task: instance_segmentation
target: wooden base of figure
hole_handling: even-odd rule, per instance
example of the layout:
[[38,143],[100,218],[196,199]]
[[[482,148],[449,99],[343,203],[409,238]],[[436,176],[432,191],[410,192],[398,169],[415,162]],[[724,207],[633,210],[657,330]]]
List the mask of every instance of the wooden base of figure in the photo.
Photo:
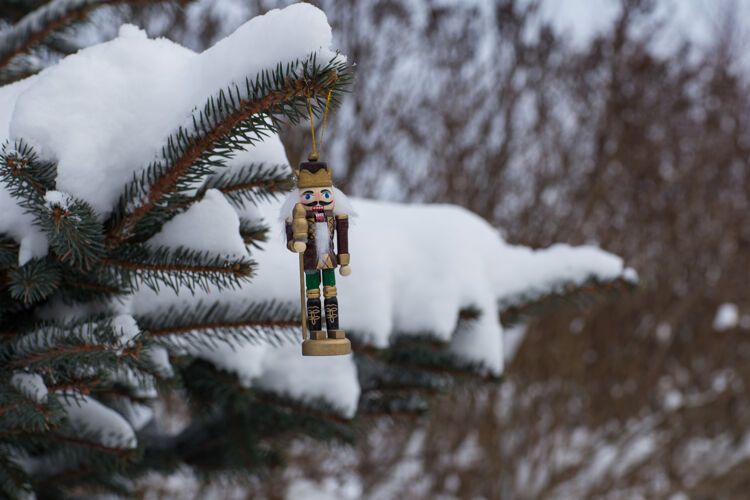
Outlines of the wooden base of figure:
[[312,338],[303,341],[302,346],[302,354],[305,356],[324,356],[345,355],[351,353],[351,344],[349,339],[345,338],[343,330],[338,330],[334,332],[329,332],[329,337],[335,336],[335,338],[326,338],[314,339],[320,335],[312,335],[323,332],[310,332]]

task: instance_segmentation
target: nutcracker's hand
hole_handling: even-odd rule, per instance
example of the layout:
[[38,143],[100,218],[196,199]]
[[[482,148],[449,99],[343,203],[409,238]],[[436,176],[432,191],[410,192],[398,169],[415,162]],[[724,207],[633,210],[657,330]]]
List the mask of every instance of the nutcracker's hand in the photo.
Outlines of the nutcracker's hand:
[[297,253],[303,253],[306,249],[306,243],[302,241],[294,241],[292,245],[293,251]]
[[344,265],[340,266],[340,274],[343,276],[347,276],[351,274],[351,269],[349,265]]

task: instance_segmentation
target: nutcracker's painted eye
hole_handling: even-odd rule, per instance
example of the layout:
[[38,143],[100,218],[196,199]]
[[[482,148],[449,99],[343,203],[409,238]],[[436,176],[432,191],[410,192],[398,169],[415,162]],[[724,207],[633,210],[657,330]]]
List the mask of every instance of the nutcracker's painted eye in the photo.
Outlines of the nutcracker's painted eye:
[[328,191],[323,191],[323,198],[327,200],[330,200],[332,196],[330,192]]
[[307,192],[303,194],[303,196],[304,200],[309,201],[313,198],[311,197],[313,197],[311,192]]

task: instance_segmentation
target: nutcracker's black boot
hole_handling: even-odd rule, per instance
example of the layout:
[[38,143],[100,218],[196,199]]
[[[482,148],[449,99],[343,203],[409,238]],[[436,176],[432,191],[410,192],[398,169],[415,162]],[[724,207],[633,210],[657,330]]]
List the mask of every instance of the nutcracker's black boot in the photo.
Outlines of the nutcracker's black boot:
[[313,340],[320,340],[325,338],[325,334],[322,330],[322,320],[321,301],[319,297],[319,291],[314,290],[318,292],[318,298],[310,298],[312,290],[308,290],[307,309],[307,318],[310,337]]
[[324,286],[325,306],[325,313],[328,338],[337,339],[341,339],[345,338],[345,332],[339,329],[339,316],[338,303],[336,295],[337,291],[335,286]]
[[320,290],[307,290],[307,298],[308,322],[310,330],[310,338],[302,342],[302,354],[306,356],[318,356],[343,355],[351,353],[351,343],[345,336],[345,331],[338,329],[338,305],[336,297],[336,287],[324,286],[326,323],[328,331],[327,339],[325,333],[322,329]]

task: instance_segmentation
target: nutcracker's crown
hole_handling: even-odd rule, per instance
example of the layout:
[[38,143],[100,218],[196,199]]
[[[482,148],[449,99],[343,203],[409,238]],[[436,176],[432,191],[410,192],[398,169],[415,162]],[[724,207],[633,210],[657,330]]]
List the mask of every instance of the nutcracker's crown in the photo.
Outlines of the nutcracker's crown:
[[329,170],[326,162],[312,161],[301,163],[299,167],[295,172],[297,179],[297,187],[301,189],[313,187],[328,187],[332,186],[332,180],[331,171]]

